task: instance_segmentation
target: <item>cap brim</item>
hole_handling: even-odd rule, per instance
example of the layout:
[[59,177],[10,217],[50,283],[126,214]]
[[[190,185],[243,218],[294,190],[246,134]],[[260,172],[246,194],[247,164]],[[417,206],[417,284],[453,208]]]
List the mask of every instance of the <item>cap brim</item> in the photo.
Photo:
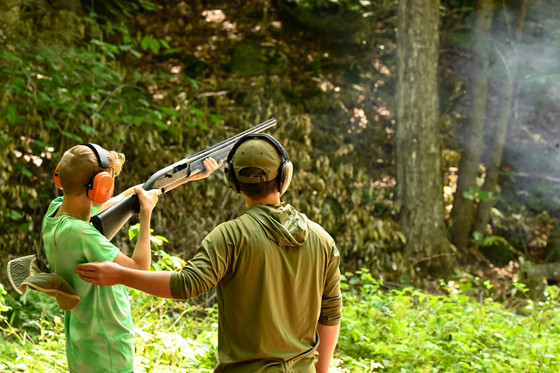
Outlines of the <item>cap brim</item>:
[[81,299],[70,285],[59,275],[52,273],[40,273],[35,275],[30,276],[21,284],[20,288],[23,294],[28,287],[36,291],[42,292],[50,296],[55,297],[58,303],[63,310],[70,310],[76,307],[80,303]]
[[25,279],[31,275],[40,272],[36,263],[37,255],[30,255],[21,257],[10,260],[7,265],[7,272],[10,283],[16,292],[23,294],[20,288]]
[[74,290],[62,277],[57,274],[50,272],[47,267],[37,255],[27,255],[29,256],[20,257],[9,261],[7,267],[8,278],[15,291],[22,295],[25,294],[28,287],[32,289],[46,294],[55,297],[58,303],[63,310],[70,310],[76,307],[80,303],[81,299]]

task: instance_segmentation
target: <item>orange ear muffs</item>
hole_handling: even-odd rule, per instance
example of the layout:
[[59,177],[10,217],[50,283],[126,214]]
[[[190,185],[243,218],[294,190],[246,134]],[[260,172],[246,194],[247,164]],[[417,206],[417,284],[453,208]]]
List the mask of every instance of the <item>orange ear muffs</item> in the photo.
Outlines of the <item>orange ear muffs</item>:
[[99,204],[102,204],[106,202],[112,197],[114,190],[114,181],[112,176],[109,172],[105,171],[100,171],[93,176],[90,181],[86,186],[87,188],[86,192],[89,199]]
[[58,173],[59,164],[58,164],[55,170],[54,175],[54,180],[57,187],[62,190],[63,189],[62,187]]
[[[86,193],[89,199],[99,204],[102,204],[108,201],[112,196],[114,189],[114,180],[111,174],[106,171],[100,171],[94,174],[86,185]],[[110,165],[105,150],[96,144],[90,143],[83,143],[82,145],[89,147],[93,151],[97,158],[98,162],[98,166],[104,169],[109,169]]]
[[[114,180],[111,174],[106,171],[100,171],[93,174],[91,178],[85,186],[86,188],[86,193],[89,199],[97,203],[102,204],[106,202],[112,197],[114,190]],[[105,150],[96,144],[90,143],[84,143],[80,145],[86,146],[93,151],[98,161],[98,166],[104,169],[109,169],[110,165]],[[59,189],[63,190],[58,171],[60,164],[55,168],[54,179],[55,183]]]

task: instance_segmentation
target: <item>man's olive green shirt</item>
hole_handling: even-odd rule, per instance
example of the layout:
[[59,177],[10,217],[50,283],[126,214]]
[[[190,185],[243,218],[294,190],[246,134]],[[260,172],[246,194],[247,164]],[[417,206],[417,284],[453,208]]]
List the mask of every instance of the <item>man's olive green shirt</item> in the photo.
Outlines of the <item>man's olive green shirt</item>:
[[325,230],[289,205],[257,205],[247,210],[242,216],[219,225],[204,239],[194,256],[181,272],[173,273],[171,279],[171,291],[174,298],[189,299],[206,293],[212,286],[216,286],[219,310],[219,362],[215,372],[254,372],[259,371],[314,372],[317,355],[316,349],[319,342],[316,324],[335,325],[340,324],[342,304],[340,289],[339,254],[334,241]]

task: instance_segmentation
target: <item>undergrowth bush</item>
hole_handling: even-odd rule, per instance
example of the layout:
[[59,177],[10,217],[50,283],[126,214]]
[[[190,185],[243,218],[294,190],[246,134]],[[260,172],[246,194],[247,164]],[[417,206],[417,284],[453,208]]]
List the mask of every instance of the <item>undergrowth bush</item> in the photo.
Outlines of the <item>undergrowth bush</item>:
[[[410,287],[389,288],[365,270],[343,275],[343,315],[340,338],[330,371],[337,373],[370,372],[555,372],[560,370],[560,342],[557,337],[560,330],[560,317],[557,311],[559,288],[549,286],[542,301],[527,301],[521,315],[488,298],[481,303],[465,295],[457,287],[441,281],[441,294],[429,294]],[[157,298],[132,289],[130,295],[136,329],[136,372],[211,372],[217,360],[217,307],[212,304],[202,304],[197,300],[186,302]],[[29,292],[17,300],[0,285],[0,372],[65,372],[63,316],[54,299],[38,292]],[[159,248],[155,253],[158,259],[154,263],[158,270],[173,270],[182,265],[182,260],[171,256]]]
[[442,295],[432,295],[410,287],[400,288],[385,291],[382,283],[374,279],[368,271],[363,270],[349,275],[344,283],[344,306],[342,327],[338,350],[344,366],[352,367],[347,371],[430,372],[555,372],[560,370],[560,342],[557,337],[560,327],[560,317],[557,312],[558,288],[554,286],[548,287],[543,301],[537,302],[528,300],[523,312],[525,316],[515,313],[489,298],[482,302],[475,301],[456,288],[442,281]]

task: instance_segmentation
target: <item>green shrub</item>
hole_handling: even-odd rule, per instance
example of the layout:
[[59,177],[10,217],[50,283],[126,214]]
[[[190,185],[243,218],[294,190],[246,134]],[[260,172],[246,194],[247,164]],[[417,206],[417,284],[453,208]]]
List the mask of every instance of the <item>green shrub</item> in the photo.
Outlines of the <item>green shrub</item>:
[[348,371],[431,372],[552,372],[560,370],[560,342],[557,337],[560,318],[557,312],[558,288],[549,286],[545,301],[537,303],[529,301],[525,310],[526,316],[519,315],[488,298],[480,303],[463,294],[456,288],[442,283],[446,295],[430,295],[413,288],[399,288],[382,292],[383,284],[375,280],[367,270],[349,274],[344,284],[345,294],[341,335],[338,347],[340,357]]
[[[560,317],[557,311],[559,288],[552,286],[548,288],[541,302],[528,301],[523,311],[525,317],[508,309],[488,298],[481,303],[465,295],[455,286],[442,282],[442,295],[427,294],[412,288],[398,288],[390,290],[367,271],[363,270],[343,277],[343,315],[340,338],[331,367],[334,373],[367,372],[555,372],[560,369],[560,342],[557,337],[560,330]],[[130,294],[136,329],[136,370],[140,372],[182,372],[186,371],[211,372],[217,360],[217,307],[196,305],[196,301],[184,302],[156,298],[131,289]],[[59,316],[37,311],[31,313],[32,305],[28,303],[18,306],[17,313],[26,313],[27,321],[36,328],[10,326],[7,319],[6,295],[0,296],[1,320],[0,348],[3,358],[0,364],[0,371],[65,372],[63,323]],[[55,303],[51,297],[41,301]],[[161,263],[163,269],[169,265]]]

